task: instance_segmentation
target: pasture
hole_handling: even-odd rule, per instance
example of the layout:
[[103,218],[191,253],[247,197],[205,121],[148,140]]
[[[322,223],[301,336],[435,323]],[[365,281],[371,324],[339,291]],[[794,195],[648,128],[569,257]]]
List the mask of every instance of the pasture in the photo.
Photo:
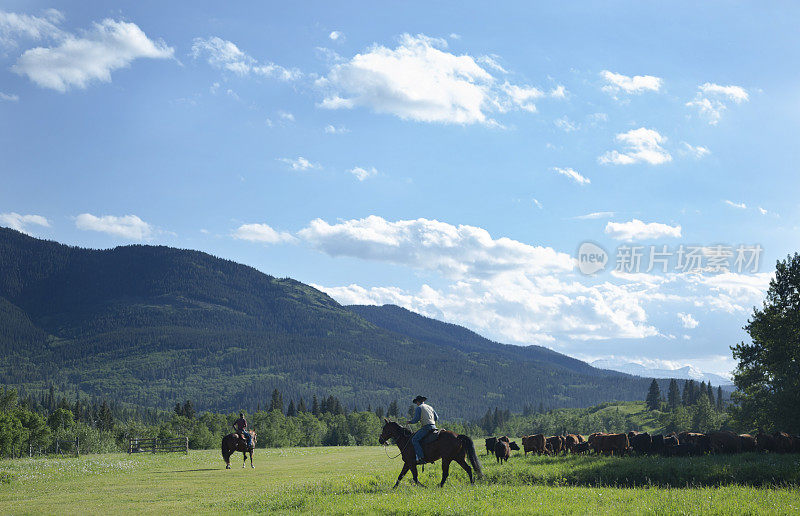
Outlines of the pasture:
[[492,457],[480,455],[487,478],[472,487],[461,468],[453,469],[445,489],[435,487],[442,473],[439,464],[427,467],[420,480],[430,487],[426,489],[410,486],[410,474],[396,491],[391,489],[401,466],[399,459],[389,460],[380,447],[320,447],[255,450],[255,469],[241,468],[241,453],[233,456],[233,470],[226,470],[218,450],[191,451],[188,455],[178,454],[130,456],[126,454],[89,455],[76,458],[43,458],[0,461],[0,514],[82,513],[90,512],[117,513],[138,512],[161,513],[299,513],[482,514],[628,514],[719,514],[742,513],[786,514],[800,512],[800,455],[753,454],[683,458],[575,456],[558,457],[513,455],[507,464],[497,465]]

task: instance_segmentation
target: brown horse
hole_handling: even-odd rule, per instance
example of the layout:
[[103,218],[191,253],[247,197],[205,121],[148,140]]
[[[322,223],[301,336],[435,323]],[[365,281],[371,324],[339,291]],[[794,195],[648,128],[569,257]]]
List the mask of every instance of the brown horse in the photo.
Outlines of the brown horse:
[[[439,487],[444,485],[449,473],[450,462],[454,460],[469,474],[470,482],[474,483],[472,470],[465,459],[466,456],[474,468],[478,478],[482,478],[482,469],[476,454],[473,441],[466,435],[458,435],[453,432],[442,430],[436,440],[428,444],[423,445],[426,462],[432,463],[441,458],[442,462],[442,479]],[[393,438],[401,452],[404,466],[394,486],[396,488],[406,473],[411,470],[415,485],[422,485],[418,480],[418,475],[415,452],[411,443],[412,431],[384,418],[384,425],[379,440],[380,444],[385,444],[388,440]]]
[[253,463],[253,449],[256,444],[256,432],[252,430],[246,430],[252,437],[252,447],[248,447],[245,439],[236,433],[229,434],[223,437],[221,449],[223,458],[226,464],[226,469],[230,469],[230,457],[235,452],[243,452],[243,468],[245,467],[248,453],[250,457],[251,468],[254,468]]

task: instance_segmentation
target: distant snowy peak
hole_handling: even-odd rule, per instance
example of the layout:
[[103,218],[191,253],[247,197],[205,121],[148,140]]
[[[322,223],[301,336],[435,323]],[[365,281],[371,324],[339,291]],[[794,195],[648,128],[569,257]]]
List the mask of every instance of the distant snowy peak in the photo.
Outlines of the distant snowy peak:
[[732,385],[732,381],[722,376],[711,373],[705,373],[689,365],[676,369],[668,369],[648,368],[640,364],[630,362],[621,364],[608,360],[596,360],[591,363],[594,368],[608,369],[643,377],[658,378],[664,378],[689,379],[701,382],[709,382],[713,385]]

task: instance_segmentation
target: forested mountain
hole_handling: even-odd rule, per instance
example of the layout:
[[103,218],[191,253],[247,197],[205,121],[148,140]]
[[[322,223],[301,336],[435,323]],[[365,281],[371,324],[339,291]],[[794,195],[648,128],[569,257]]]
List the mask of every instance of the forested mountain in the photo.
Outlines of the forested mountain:
[[523,406],[566,407],[587,406],[604,401],[643,399],[650,381],[593,367],[541,347],[520,347],[497,344],[463,328],[419,316],[398,307],[343,307],[321,291],[294,280],[275,278],[249,267],[200,252],[157,246],[127,246],[106,250],[88,250],[37,239],[0,227],[0,383],[32,391],[54,386],[65,395],[75,392],[144,406],[170,408],[178,401],[192,399],[198,409],[230,410],[263,408],[276,387],[289,399],[334,394],[349,407],[379,406],[399,398],[402,406],[417,393],[427,394],[448,417],[474,417],[497,405],[519,411]]

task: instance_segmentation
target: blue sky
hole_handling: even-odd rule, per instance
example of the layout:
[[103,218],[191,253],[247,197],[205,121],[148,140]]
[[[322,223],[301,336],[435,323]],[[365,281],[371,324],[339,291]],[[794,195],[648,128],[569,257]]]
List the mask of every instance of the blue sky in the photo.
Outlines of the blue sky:
[[[641,2],[502,3],[487,10],[484,3],[403,3],[379,7],[367,2],[257,3],[232,8],[209,2],[40,3],[0,2],[0,224],[70,244],[99,248],[132,243],[150,243],[202,250],[318,286],[343,303],[393,303],[465,326],[503,342],[540,344],[577,357],[668,367],[688,365],[723,374],[733,366],[728,347],[745,337],[741,327],[762,298],[775,260],[797,250],[799,78],[796,32],[800,10],[794,3],[674,2],[669,7]],[[758,270],[678,270],[675,255],[667,271],[613,272],[619,246],[649,248],[699,248],[707,259],[716,245],[762,247]],[[576,249],[589,240],[610,253],[606,270],[587,277],[575,265]]]

